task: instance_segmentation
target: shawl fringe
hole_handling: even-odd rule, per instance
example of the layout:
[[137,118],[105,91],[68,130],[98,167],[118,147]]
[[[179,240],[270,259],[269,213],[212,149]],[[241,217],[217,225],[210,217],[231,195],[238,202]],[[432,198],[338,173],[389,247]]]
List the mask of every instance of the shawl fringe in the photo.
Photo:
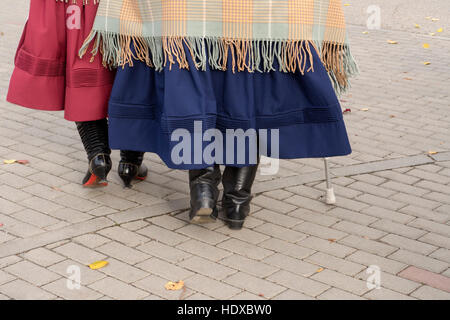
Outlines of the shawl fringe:
[[[79,1],[83,3],[83,5],[85,5],[89,4],[89,0],[56,0],[56,2],[63,2],[68,3],[70,2],[74,4],[77,4],[77,1]],[[95,5],[99,3],[101,1],[99,0],[91,0],[91,2]]]
[[[181,69],[189,69],[187,54],[190,54],[198,70],[206,70],[208,64],[213,69],[225,71],[227,67],[228,59],[232,59],[232,71],[263,72],[275,71],[274,64],[276,58],[281,72],[294,72],[299,71],[303,74],[314,70],[312,49],[317,51],[327,71],[335,90],[338,95],[345,93],[350,87],[349,77],[359,74],[358,67],[355,60],[350,51],[349,45],[344,43],[321,42],[306,40],[243,40],[207,37],[145,37],[131,36],[108,32],[92,31],[79,51],[80,58],[84,56],[92,45],[92,60],[100,52],[103,58],[103,65],[110,67],[123,67],[127,65],[133,66],[133,60],[139,60],[161,72],[166,65],[171,69],[176,61]],[[308,60],[310,67],[306,68]],[[188,47],[188,52],[184,49]]]

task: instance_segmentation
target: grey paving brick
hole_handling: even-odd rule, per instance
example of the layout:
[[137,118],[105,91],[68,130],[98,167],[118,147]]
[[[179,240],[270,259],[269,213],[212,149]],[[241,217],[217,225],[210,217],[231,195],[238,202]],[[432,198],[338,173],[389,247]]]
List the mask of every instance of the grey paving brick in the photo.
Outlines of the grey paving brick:
[[300,208],[298,209],[293,211],[289,213],[290,216],[301,219],[302,220],[321,225],[328,227],[334,224],[340,220],[337,218],[323,214],[317,213],[304,208]]
[[355,248],[366,251],[370,253],[376,254],[382,256],[386,256],[392,253],[397,250],[397,248],[389,245],[384,244],[380,242],[353,235],[349,235],[349,236],[339,241],[341,243],[349,246]]
[[450,238],[445,236],[429,232],[417,240],[427,243],[440,247],[444,247],[448,249],[450,249]]
[[139,262],[141,262],[149,258],[150,256],[143,252],[114,241],[113,242],[109,242],[95,249],[99,252],[103,254],[133,265]]
[[258,277],[264,278],[270,275],[279,270],[279,268],[266,263],[247,258],[237,254],[232,255],[227,257],[218,262],[221,264],[227,266],[236,270],[242,271],[248,274],[254,275]]
[[194,273],[184,268],[174,265],[170,263],[154,257],[147,260],[136,265],[139,268],[148,272],[150,272],[168,280],[173,281],[184,280],[189,277],[193,275]]
[[346,246],[337,243],[332,241],[326,240],[312,236],[311,236],[303,240],[298,243],[299,245],[318,251],[324,252],[331,255],[342,258],[350,254],[356,250],[356,249]]
[[1,292],[11,298],[17,300],[46,300],[55,299],[56,296],[42,289],[32,285],[22,280],[18,279],[0,286],[0,292]]
[[270,238],[270,237],[262,233],[256,232],[252,230],[244,228],[245,229],[239,230],[233,230],[229,229],[226,225],[214,231],[216,231],[222,233],[230,237],[238,239],[253,244],[257,244]]
[[104,229],[98,232],[99,234],[111,239],[122,243],[126,245],[131,247],[135,247],[149,241],[147,237],[140,235],[123,228],[115,226],[110,228]]
[[423,286],[411,294],[411,296],[422,300],[449,300],[450,298],[450,293],[437,289],[427,286]]
[[189,238],[177,233],[172,232],[168,230],[154,225],[149,226],[137,231],[140,234],[157,241],[162,242],[168,245],[175,246],[179,244],[188,240]]
[[279,225],[283,227],[290,228],[302,222],[302,220],[294,218],[285,214],[280,214],[270,210],[264,209],[253,214],[253,217],[275,224]]
[[296,259],[282,254],[277,253],[264,259],[263,262],[267,263],[280,269],[284,270],[300,275],[305,276],[309,276],[315,273],[319,268],[318,266],[313,264]]
[[315,236],[324,239],[340,239],[348,235],[346,232],[342,232],[337,228],[333,228],[336,227],[330,228],[318,225],[314,223],[306,222],[305,222],[298,225],[294,228],[295,230],[300,231],[306,234]]
[[427,270],[434,272],[439,273],[443,271],[448,267],[448,263],[443,262],[426,256],[401,249],[389,256],[389,258],[411,265]]
[[170,262],[177,263],[182,261],[192,256],[191,254],[170,246],[164,244],[156,241],[151,241],[141,246],[137,247],[137,249],[144,252],[156,257],[166,260]]
[[353,276],[362,270],[366,268],[365,266],[360,264],[356,263],[350,261],[335,257],[331,255],[320,252],[318,252],[305,259],[307,261],[328,269],[334,270],[338,272],[346,275]]
[[38,248],[25,253],[23,256],[25,259],[44,267],[48,267],[49,266],[65,260],[66,259],[62,256],[52,251],[45,248]]
[[307,248],[278,239],[275,238],[271,238],[259,244],[260,247],[284,254],[295,258],[302,259],[310,255],[315,252],[314,250]]
[[403,225],[403,224],[395,222],[385,219],[381,219],[370,225],[372,226],[371,227],[390,233],[399,235],[412,239],[416,239],[425,234],[427,232],[426,231],[411,227]]
[[213,298],[223,300],[229,299],[240,293],[242,290],[235,287],[204,276],[199,274],[197,274],[190,278],[185,282],[188,287],[194,290],[202,293]]
[[381,288],[379,289],[374,289],[364,295],[363,297],[372,300],[415,300],[415,298],[402,294],[398,292],[394,291],[385,288]]
[[316,300],[312,297],[299,292],[289,289],[285,291],[277,296],[272,299],[274,300]]
[[58,297],[68,300],[96,300],[102,297],[102,294],[101,294],[81,285],[79,289],[70,289],[67,284],[67,279],[60,279],[44,286],[42,288],[51,293],[52,293]]
[[312,297],[316,297],[331,287],[320,282],[301,276],[293,274],[287,271],[281,270],[266,279],[280,285],[294,290],[305,294]]
[[176,247],[179,249],[188,252],[213,261],[218,261],[224,258],[233,254],[231,251],[220,249],[222,248],[215,247],[199,241],[191,239],[185,242]]
[[[390,289],[390,290],[407,295],[409,294],[421,286],[421,284],[413,281],[408,280],[392,274],[385,272],[381,269],[380,280],[380,284],[382,288]],[[369,276],[366,272],[362,272],[356,276],[363,281],[367,281]]]
[[450,225],[442,224],[427,220],[420,218],[417,219],[409,223],[408,225],[414,227],[432,232],[446,236],[450,235]]
[[400,211],[412,216],[435,221],[440,222],[444,222],[448,220],[448,214],[441,213],[437,211],[426,209],[422,207],[418,207],[413,205],[408,205],[408,206],[401,209]]
[[[371,205],[375,206],[379,206],[383,208],[393,210],[397,210],[403,207],[405,207],[411,198],[409,195],[398,197],[395,196],[395,195],[391,197],[392,200],[368,194],[364,194],[360,196],[356,199]],[[394,201],[395,200],[399,199],[398,200],[400,201]],[[399,202],[401,201],[405,201],[403,202]]]
[[37,286],[41,286],[52,281],[57,280],[60,276],[46,269],[28,261],[22,261],[13,265],[7,266],[4,270],[9,273],[14,275],[19,278],[31,283]]
[[344,235],[350,234],[359,235],[359,236],[371,239],[378,239],[386,235],[386,233],[370,227],[362,226],[358,224],[352,222],[346,221],[342,221],[333,226],[333,229],[342,230],[340,231],[344,231],[347,233]]
[[230,276],[223,281],[234,286],[258,295],[262,295],[269,299],[286,290],[286,288],[269,281],[241,272],[239,272]]
[[133,286],[124,283],[118,280],[111,278],[105,278],[90,285],[89,287],[112,298],[122,300],[130,300],[143,299],[150,294]]
[[86,234],[80,236],[73,239],[73,241],[82,245],[89,248],[93,249],[100,246],[105,244],[111,242],[112,240],[97,234]]
[[448,262],[450,265],[450,250],[448,249],[443,248],[439,248],[431,254],[430,253],[430,257],[443,261]]
[[436,250],[437,247],[418,241],[407,238],[393,234],[390,234],[379,240],[390,245],[400,248],[408,250],[414,252],[422,254],[427,255]]
[[365,299],[357,295],[350,293],[346,291],[335,288],[331,288],[319,296],[318,295],[318,299],[323,300],[365,300]]
[[297,208],[295,206],[285,202],[286,201],[279,201],[272,198],[270,198],[260,195],[262,196],[258,196],[253,199],[253,203],[264,208],[275,211],[281,213],[287,213]]
[[367,215],[341,208],[337,208],[330,210],[327,214],[331,215],[330,216],[349,221],[359,224],[364,225],[368,225],[376,221],[378,219],[377,218]]
[[79,262],[85,265],[88,265],[97,261],[104,260],[107,256],[101,253],[74,243],[69,243],[64,245],[63,245],[54,249],[59,254]]
[[324,283],[325,283],[334,287],[338,287],[339,288],[357,295],[361,295],[368,291],[366,284],[366,282],[331,270],[326,269],[321,272],[315,274],[310,278]]
[[71,272],[72,268],[77,267],[80,271],[80,283],[82,286],[86,286],[90,284],[106,277],[106,275],[96,270],[92,270],[88,267],[75,261],[69,259],[51,266],[47,269],[56,273],[65,278],[68,278],[74,274]]
[[204,275],[217,280],[222,280],[231,275],[237,272],[237,270],[232,269],[223,265],[210,261],[200,257],[193,256],[193,257],[186,259],[179,263],[179,266],[200,274]]
[[379,207],[375,206],[364,208],[361,212],[367,215],[382,219],[391,220],[400,223],[406,223],[413,220],[415,217],[410,215],[394,211]]
[[272,254],[273,252],[269,250],[248,243],[235,239],[230,239],[223,242],[218,245],[218,247],[238,254],[242,255],[251,259],[255,259],[260,260]]
[[[175,300],[180,300],[183,296],[188,298],[192,296],[193,291],[188,287],[185,292],[175,291],[170,291],[165,289],[165,285],[167,284],[167,280],[154,275],[151,275],[134,283],[133,285],[145,291],[164,299]],[[184,285],[187,287],[187,284]]]

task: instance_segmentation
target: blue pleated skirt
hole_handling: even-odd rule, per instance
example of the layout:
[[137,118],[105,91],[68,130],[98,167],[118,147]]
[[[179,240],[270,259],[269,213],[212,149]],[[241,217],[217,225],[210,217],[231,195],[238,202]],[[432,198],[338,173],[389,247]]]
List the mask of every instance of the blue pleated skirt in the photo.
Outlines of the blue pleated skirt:
[[[197,70],[190,59],[190,70],[180,69],[176,64],[159,72],[136,60],[133,65],[118,69],[109,104],[110,144],[112,149],[152,152],[158,154],[168,167],[175,169],[196,169],[208,167],[215,163],[236,166],[254,165],[255,154],[284,159],[329,157],[348,155],[351,151],[340,104],[327,73],[317,54],[314,50],[314,72],[299,73],[269,72],[233,72],[230,60],[227,71],[212,70],[209,66],[206,71]],[[306,71],[311,66],[307,60]]]

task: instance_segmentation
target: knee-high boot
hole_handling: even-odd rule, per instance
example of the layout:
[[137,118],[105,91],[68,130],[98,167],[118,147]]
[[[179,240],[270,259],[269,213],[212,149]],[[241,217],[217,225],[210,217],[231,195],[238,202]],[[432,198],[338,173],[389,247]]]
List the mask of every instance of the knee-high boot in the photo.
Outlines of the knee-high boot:
[[192,222],[197,223],[205,223],[214,221],[218,217],[217,203],[219,192],[218,185],[220,184],[221,176],[220,166],[216,165],[207,169],[193,170],[189,171],[190,194],[191,202],[191,208],[189,216]]
[[88,187],[106,186],[108,184],[107,180],[107,176],[111,169],[112,164],[110,156],[111,152],[108,141],[108,124],[106,119],[96,121],[78,122],[75,123],[88,157],[89,165],[88,171],[82,182],[83,186]]
[[222,201],[222,205],[224,210],[224,222],[232,229],[238,230],[242,228],[246,217],[247,217],[250,211],[250,203],[252,199],[251,189],[253,185],[256,176],[258,165],[252,165],[254,166],[240,167],[242,168],[227,166],[225,169],[222,179],[222,183],[224,187],[224,192]]

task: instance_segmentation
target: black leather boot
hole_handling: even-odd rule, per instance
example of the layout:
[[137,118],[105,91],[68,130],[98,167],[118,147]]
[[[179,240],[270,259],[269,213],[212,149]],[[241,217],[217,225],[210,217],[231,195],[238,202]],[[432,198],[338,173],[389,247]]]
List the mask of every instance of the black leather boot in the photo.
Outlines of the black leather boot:
[[219,165],[215,165],[206,169],[194,170],[189,170],[190,195],[191,199],[191,208],[189,216],[190,220],[195,223],[206,223],[216,221],[218,214],[217,204],[219,193],[218,186],[221,180],[221,173]]
[[82,182],[83,186],[88,187],[95,187],[106,186],[108,185],[107,176],[111,169],[112,164],[110,156],[111,152],[108,141],[108,124],[106,119],[96,121],[76,122],[77,128],[88,157],[89,165],[88,171]]
[[224,187],[224,193],[222,201],[222,206],[224,210],[224,220],[230,229],[237,230],[242,229],[244,222],[250,211],[250,203],[252,199],[251,189],[255,179],[258,167],[258,165],[251,166],[239,168],[227,166],[224,171],[222,179],[222,183]]
[[144,156],[144,152],[130,151],[125,151],[123,150],[120,152],[121,158],[118,169],[118,173],[123,182],[126,188],[132,188],[131,183],[134,179],[142,181],[146,179],[148,174],[148,170],[144,163],[143,165]]

